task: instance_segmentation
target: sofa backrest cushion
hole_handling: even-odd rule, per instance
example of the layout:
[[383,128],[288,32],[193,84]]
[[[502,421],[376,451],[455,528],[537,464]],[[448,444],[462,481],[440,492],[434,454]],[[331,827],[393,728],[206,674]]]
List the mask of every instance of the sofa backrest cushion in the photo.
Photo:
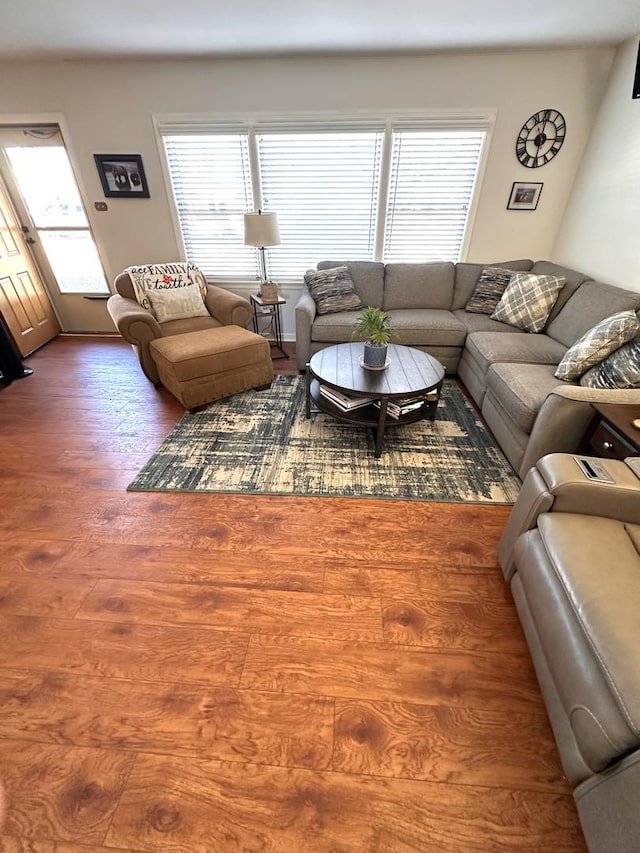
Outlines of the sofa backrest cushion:
[[533,265],[533,261],[529,259],[516,260],[492,263],[456,263],[454,293],[451,310],[463,309],[473,294],[483,269],[490,267],[497,267],[509,269],[516,271],[529,271]]
[[547,325],[558,315],[564,306],[582,283],[590,278],[588,275],[566,267],[547,261],[536,261],[531,268],[532,273],[540,275],[552,275],[558,277],[564,278],[565,284],[560,292],[556,301],[550,313]]
[[455,264],[448,262],[434,262],[432,263],[389,263],[385,267],[383,309],[387,311],[398,309],[451,309],[455,275]]
[[548,323],[545,333],[569,348],[589,330],[603,319],[621,311],[636,310],[640,307],[640,293],[636,293],[613,286],[594,281],[586,281],[577,288],[555,319]]
[[384,264],[376,262],[360,261],[334,261],[327,260],[319,262],[316,269],[320,270],[344,266],[348,267],[356,292],[365,306],[374,306],[382,309],[383,301],[384,275]]

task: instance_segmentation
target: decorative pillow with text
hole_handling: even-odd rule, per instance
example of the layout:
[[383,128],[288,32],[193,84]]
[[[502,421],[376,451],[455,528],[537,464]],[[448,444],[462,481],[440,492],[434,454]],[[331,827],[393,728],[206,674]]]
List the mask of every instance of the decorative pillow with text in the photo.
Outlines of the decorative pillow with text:
[[175,289],[166,289],[149,290],[147,294],[154,314],[159,323],[167,322],[172,320],[185,319],[198,316],[209,316],[209,313],[203,301],[198,284],[193,284]]
[[124,272],[128,273],[133,286],[137,302],[154,314],[152,305],[148,297],[148,291],[153,290],[177,289],[195,284],[199,287],[202,298],[206,298],[207,290],[206,280],[200,269],[193,264],[180,263],[148,264],[129,267]]

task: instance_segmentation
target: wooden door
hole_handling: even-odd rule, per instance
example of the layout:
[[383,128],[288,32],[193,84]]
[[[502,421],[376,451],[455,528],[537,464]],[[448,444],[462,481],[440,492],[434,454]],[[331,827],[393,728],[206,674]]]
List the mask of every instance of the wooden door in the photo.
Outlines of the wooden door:
[[28,250],[24,244],[21,229],[3,185],[0,182],[0,310],[22,356],[26,356],[58,334],[60,329],[55,313],[38,271]]

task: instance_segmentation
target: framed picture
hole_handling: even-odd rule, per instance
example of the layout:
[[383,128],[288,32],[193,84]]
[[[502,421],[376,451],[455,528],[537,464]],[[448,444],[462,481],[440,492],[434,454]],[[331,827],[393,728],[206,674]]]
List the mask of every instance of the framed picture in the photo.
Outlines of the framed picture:
[[93,154],[101,181],[105,197],[140,198],[150,198],[141,156],[140,155],[108,154]]
[[543,187],[543,183],[522,182],[514,182],[512,188],[507,207],[510,210],[536,210],[541,192]]

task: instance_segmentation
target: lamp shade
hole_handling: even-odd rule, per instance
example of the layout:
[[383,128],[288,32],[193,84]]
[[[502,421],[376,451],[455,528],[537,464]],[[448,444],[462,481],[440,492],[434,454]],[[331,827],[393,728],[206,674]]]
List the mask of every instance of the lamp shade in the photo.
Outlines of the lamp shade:
[[244,244],[259,247],[280,245],[280,235],[277,216],[276,212],[253,212],[244,214]]

